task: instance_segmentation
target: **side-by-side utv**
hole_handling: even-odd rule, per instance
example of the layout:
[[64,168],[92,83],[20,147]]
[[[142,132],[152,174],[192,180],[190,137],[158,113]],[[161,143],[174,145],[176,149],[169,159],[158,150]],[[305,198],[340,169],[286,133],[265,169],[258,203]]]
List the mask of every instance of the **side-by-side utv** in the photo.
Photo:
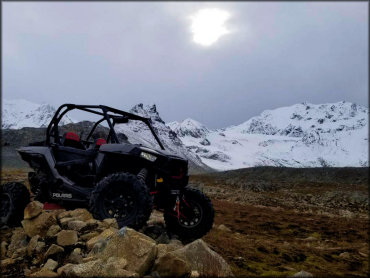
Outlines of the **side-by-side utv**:
[[[210,230],[213,224],[214,210],[208,197],[198,190],[188,187],[188,161],[165,150],[163,145],[152,126],[150,119],[102,105],[85,105],[65,104],[59,107],[47,128],[45,141],[33,143],[17,150],[23,160],[27,162],[34,171],[29,173],[29,179],[30,187],[35,199],[40,201],[57,204],[67,209],[82,207],[88,208],[96,219],[116,218],[119,226],[129,226],[137,229],[146,224],[153,208],[163,211],[166,226],[169,232],[184,238],[200,238]],[[21,219],[22,211],[29,200],[28,192],[22,184],[12,183],[1,186],[1,221],[3,225],[16,225]],[[101,117],[92,127],[86,138],[82,138],[75,132],[66,132],[60,134],[61,127],[57,125],[66,114],[74,109],[98,115]],[[139,144],[131,144],[129,139],[120,141],[115,129],[115,124],[126,124],[132,121],[138,121],[142,123],[149,129],[159,148],[152,148]],[[108,131],[106,138],[92,138],[98,126],[102,126],[105,122]]]

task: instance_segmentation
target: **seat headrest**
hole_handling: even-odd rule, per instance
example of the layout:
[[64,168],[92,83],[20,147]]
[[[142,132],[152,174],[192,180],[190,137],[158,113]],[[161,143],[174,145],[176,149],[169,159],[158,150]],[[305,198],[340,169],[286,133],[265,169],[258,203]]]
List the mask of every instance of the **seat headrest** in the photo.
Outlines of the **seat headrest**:
[[65,134],[65,139],[68,140],[72,140],[78,142],[80,141],[80,139],[78,135],[75,133],[73,132],[69,132]]
[[104,144],[107,144],[106,140],[102,138],[98,138],[96,142],[96,146],[100,146]]

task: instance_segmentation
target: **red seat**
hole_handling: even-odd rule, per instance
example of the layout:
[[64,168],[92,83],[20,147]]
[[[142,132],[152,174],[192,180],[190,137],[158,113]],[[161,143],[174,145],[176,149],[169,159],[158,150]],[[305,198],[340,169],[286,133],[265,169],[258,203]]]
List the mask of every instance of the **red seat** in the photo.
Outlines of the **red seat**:
[[80,140],[79,136],[75,133],[73,132],[69,132],[65,134],[65,139],[70,140],[76,141],[79,142]]
[[63,138],[64,138],[63,142],[63,146],[76,148],[79,149],[85,150],[85,147],[80,140],[79,136],[76,133],[72,132],[68,132],[64,134]]
[[96,146],[100,146],[104,144],[107,144],[106,140],[102,138],[98,138],[96,142]]

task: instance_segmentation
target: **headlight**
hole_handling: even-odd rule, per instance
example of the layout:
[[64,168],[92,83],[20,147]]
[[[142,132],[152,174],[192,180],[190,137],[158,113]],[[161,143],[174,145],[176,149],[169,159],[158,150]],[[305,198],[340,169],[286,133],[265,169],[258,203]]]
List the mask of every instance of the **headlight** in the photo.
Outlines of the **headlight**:
[[154,155],[146,152],[141,152],[140,155],[142,158],[149,160],[149,161],[153,162],[158,158]]

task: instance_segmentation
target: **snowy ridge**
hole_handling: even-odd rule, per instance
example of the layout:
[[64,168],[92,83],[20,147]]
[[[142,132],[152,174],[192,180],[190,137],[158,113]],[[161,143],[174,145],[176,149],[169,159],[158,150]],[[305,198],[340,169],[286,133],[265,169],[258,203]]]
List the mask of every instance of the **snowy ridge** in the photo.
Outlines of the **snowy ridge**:
[[316,104],[304,103],[294,105],[287,107],[283,107],[273,110],[267,110],[262,112],[260,116],[254,117],[235,128],[241,129],[241,132],[246,133],[273,135],[279,135],[295,137],[301,137],[304,132],[313,129],[322,132],[330,132],[334,130],[351,129],[356,129],[365,125],[367,120],[368,108],[348,102],[342,101],[343,102],[314,105]]
[[[255,117],[237,126],[211,131],[201,138],[196,137],[189,134],[180,138],[190,151],[198,155],[204,163],[214,169],[225,170],[257,166],[317,167],[328,166],[338,167],[353,166],[368,166],[368,108],[348,102],[339,102],[337,103],[321,104],[317,105],[308,103],[304,103],[262,112],[260,116]],[[184,134],[183,130],[179,136]]]
[[[317,167],[331,166],[336,167],[360,167],[369,166],[368,149],[368,121],[369,113],[368,108],[348,102],[341,101],[337,103],[319,104],[303,103],[271,110],[267,110],[241,124],[221,129],[211,130],[197,121],[189,118],[181,122],[171,122],[166,124],[160,116],[155,105],[136,104],[129,112],[151,119],[154,128],[166,149],[189,160],[191,164],[201,168],[210,167],[217,170],[227,170],[257,166]],[[3,101],[2,128],[18,129],[26,126],[33,127],[47,126],[56,109],[46,104],[41,105],[23,100]],[[155,148],[160,148],[147,126],[138,121],[131,121],[127,124],[120,124],[116,126],[116,131],[125,134],[131,143],[136,143]],[[72,122],[71,118],[66,120]]]
[[[37,104],[26,100],[20,99],[14,100],[3,100],[2,106],[2,129],[19,129],[25,127],[46,127],[54,115],[56,109],[52,106],[48,104]],[[67,116],[62,120],[61,125],[74,122],[74,121]]]
[[180,123],[181,122],[170,122],[168,125],[173,131],[177,133],[177,135],[181,137],[190,136],[197,138],[202,138],[206,136],[209,132],[209,130],[202,124],[195,120],[188,118],[186,119]]
[[[188,151],[186,147],[173,130],[165,124],[165,122],[160,117],[155,104],[145,106],[141,103],[135,106],[129,111],[131,113],[146,117],[151,119],[153,127],[165,148],[167,150],[189,160],[192,163],[200,167],[206,167],[197,155]],[[116,125],[116,132],[123,133],[127,136],[130,143],[142,144],[142,145],[158,149],[160,149],[160,147],[149,129],[145,124],[139,121],[129,121],[129,123]]]

